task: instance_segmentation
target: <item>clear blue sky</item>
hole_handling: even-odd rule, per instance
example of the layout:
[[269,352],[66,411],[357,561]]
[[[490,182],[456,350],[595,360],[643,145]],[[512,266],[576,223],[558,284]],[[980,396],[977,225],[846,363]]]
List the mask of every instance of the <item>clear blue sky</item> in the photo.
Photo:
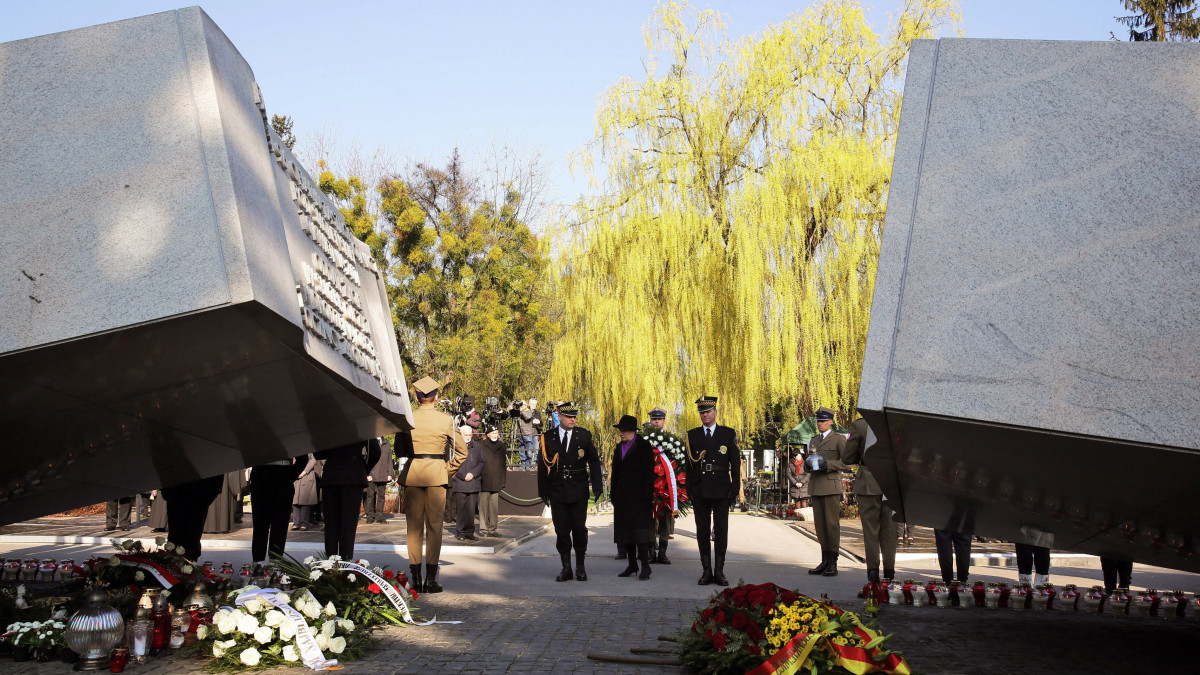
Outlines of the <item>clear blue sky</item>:
[[[591,139],[597,96],[622,76],[640,77],[643,48],[640,29],[656,4],[653,0],[561,0],[340,2],[213,0],[200,5],[227,34],[254,70],[270,112],[292,115],[301,141],[316,130],[333,130],[342,145],[357,144],[368,150],[382,145],[403,161],[441,161],[458,145],[469,159],[496,139],[541,152],[551,165],[553,196],[570,202],[584,186],[568,177],[565,156]],[[1087,40],[1108,40],[1110,31],[1122,34],[1113,17],[1124,12],[1120,0],[961,0],[964,37]],[[6,1],[0,4],[0,43],[178,8],[188,0],[150,0],[99,2],[92,0]],[[768,0],[694,0],[694,4],[724,12],[731,37],[757,31],[806,7],[808,2]],[[873,0],[870,20],[881,28],[902,0]]]

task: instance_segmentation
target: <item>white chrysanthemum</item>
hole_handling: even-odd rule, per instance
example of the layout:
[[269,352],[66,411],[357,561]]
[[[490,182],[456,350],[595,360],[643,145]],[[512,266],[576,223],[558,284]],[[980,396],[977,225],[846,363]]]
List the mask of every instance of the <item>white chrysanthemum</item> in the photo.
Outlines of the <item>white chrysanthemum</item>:
[[242,663],[250,667],[258,666],[261,656],[257,649],[251,647],[241,652],[240,659]]
[[334,554],[336,555],[329,556],[328,561],[332,563],[334,562],[338,562],[342,561],[342,558],[338,555]]
[[201,624],[197,627],[196,636],[197,634],[197,639],[202,640],[208,635],[209,629],[209,625],[205,624]]
[[253,635],[259,626],[259,623],[256,617],[248,615],[244,615],[238,619],[237,626],[239,632],[248,635]]
[[337,619],[337,624],[339,629],[347,633],[352,632],[355,628],[355,624],[351,621],[347,619]]
[[182,546],[176,546],[175,549],[175,553],[179,555],[180,556],[185,556],[186,554],[186,549]]
[[310,566],[318,560],[313,556],[307,556],[303,561],[304,565]]
[[357,562],[360,566],[365,567],[370,567],[370,564],[368,560],[364,559],[359,559]]
[[258,614],[269,605],[258,598],[254,597],[246,601],[243,605],[244,609],[251,614]]
[[330,651],[336,654],[341,654],[344,650],[346,646],[346,638],[339,636],[329,639],[328,643],[328,647]]
[[269,627],[265,626],[261,626],[255,630],[253,636],[256,641],[264,645],[272,641],[274,637],[274,631]]
[[238,622],[237,618],[231,613],[227,613],[215,621],[218,631],[222,634],[229,634],[234,632],[237,630]]
[[310,581],[316,581],[321,577],[322,573],[321,569],[315,569],[310,572]]
[[384,569],[381,567],[376,566],[372,570],[376,575],[383,576],[384,574]]
[[323,651],[328,650],[328,638],[322,634],[318,633],[315,637],[315,641],[319,649]]
[[175,544],[168,541],[162,545],[163,549],[167,551],[172,551],[177,548]]
[[324,609],[325,615],[331,617],[336,616],[337,612],[336,608],[331,601],[327,603]]
[[335,621],[327,621],[321,626],[320,633],[327,638],[329,638],[333,636],[337,626]]
[[284,646],[282,653],[283,660],[290,662],[295,662],[299,660],[299,654],[297,649],[292,643]]
[[141,570],[137,570],[134,575],[134,580],[139,582],[145,580],[145,574]]
[[296,636],[297,626],[293,619],[285,617],[278,627],[280,639],[284,641],[292,640]]
[[270,609],[263,618],[263,622],[266,626],[273,627],[278,627],[286,616],[281,611],[274,609]]
[[317,619],[321,614],[321,607],[319,603],[313,602],[305,603],[304,608],[301,610],[304,615],[310,619]]
[[194,570],[194,568],[190,565],[184,565],[181,569],[184,574],[191,574]]

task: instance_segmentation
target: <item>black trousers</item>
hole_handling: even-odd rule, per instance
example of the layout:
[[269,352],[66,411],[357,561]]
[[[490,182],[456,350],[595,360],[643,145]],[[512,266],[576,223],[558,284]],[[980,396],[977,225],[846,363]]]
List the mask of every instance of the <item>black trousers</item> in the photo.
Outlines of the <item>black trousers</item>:
[[588,501],[579,501],[571,503],[563,503],[552,500],[550,505],[553,524],[556,536],[556,549],[561,554],[567,554],[574,548],[577,555],[585,555],[587,548],[587,536],[586,520]]
[[339,486],[323,486],[322,506],[324,521],[324,537],[327,556],[338,555],[344,560],[353,560],[353,555],[359,510],[363,486],[359,485]]
[[1016,543],[1015,547],[1019,574],[1030,575],[1036,567],[1037,574],[1048,575],[1050,566],[1050,548],[1021,543]]
[[457,512],[456,526],[458,535],[463,536],[476,533],[475,516],[479,498],[479,492],[466,493],[454,492]]
[[202,553],[201,540],[208,509],[219,494],[224,478],[223,474],[161,489],[159,494],[168,503],[167,516],[168,540],[177,545],[184,547],[184,556],[192,560],[200,560]]
[[[971,550],[971,537],[966,534],[939,529],[934,530],[936,548],[943,581],[947,583],[955,579],[966,581],[969,573]],[[957,566],[957,577],[953,575]]]
[[292,513],[293,525],[297,527],[303,526],[307,527],[311,525],[312,511],[312,505],[305,505],[293,504],[292,509]]
[[106,528],[119,527],[129,529],[131,522],[131,511],[132,503],[134,498],[132,496],[106,501]]
[[699,551],[702,556],[710,556],[710,532],[712,537],[716,555],[724,556],[727,549],[730,500],[693,497],[692,506],[694,513],[697,543]]
[[1133,562],[1115,559],[1101,556],[1101,563],[1105,589],[1110,593],[1117,588],[1129,588],[1131,584],[1132,568]]
[[369,482],[363,492],[363,504],[366,523],[383,522],[385,519],[384,511],[387,486],[387,482]]
[[253,560],[257,562],[267,560],[268,550],[272,556],[282,556],[286,543],[292,500],[294,496],[294,481],[296,473],[292,466],[257,466],[252,470],[250,495],[253,512],[252,550]]

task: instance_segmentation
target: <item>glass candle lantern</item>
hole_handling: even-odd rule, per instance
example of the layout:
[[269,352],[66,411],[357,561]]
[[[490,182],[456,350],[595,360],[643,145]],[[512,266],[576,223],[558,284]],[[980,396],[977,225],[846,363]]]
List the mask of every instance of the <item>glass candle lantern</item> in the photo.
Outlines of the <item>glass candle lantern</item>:
[[35,558],[30,558],[25,560],[22,566],[21,580],[29,582],[32,581],[36,581],[40,570],[40,561]]
[[118,646],[111,653],[109,661],[109,670],[113,673],[122,673],[130,660],[130,653],[128,649],[122,646]]
[[942,608],[946,608],[951,606],[950,602],[950,591],[948,585],[939,581],[933,583],[933,595],[937,607]]
[[204,582],[198,582],[195,586],[192,592],[183,602],[183,607],[190,610],[195,609],[202,609],[215,610],[215,604],[212,598],[207,594]]
[[904,604],[910,606],[914,604],[914,581],[911,579],[906,579],[902,585],[902,591],[904,598]]
[[145,588],[137,604],[136,616],[140,618],[144,618],[148,617],[163,589],[155,588]]
[[998,583],[999,595],[997,608],[1007,608],[1011,594],[1011,590],[1009,587],[1007,582],[1003,581]]
[[9,558],[4,562],[3,573],[3,579],[6,581],[15,581],[19,580],[21,571],[21,561],[17,558]]
[[1023,611],[1026,607],[1026,602],[1030,588],[1023,584],[1019,584],[1009,593],[1009,607],[1015,611]]
[[121,641],[124,634],[124,623],[120,613],[109,604],[108,597],[104,591],[94,590],[86,596],[84,606],[72,616],[68,623],[64,636],[69,647],[81,657],[79,663],[75,666],[75,670],[100,670],[108,667],[110,654],[114,647]]
[[171,625],[171,632],[169,640],[169,648],[176,649],[183,647],[187,639],[187,635],[192,623],[192,615],[185,609],[180,609],[172,612]]
[[999,608],[1000,590],[995,582],[988,582],[985,593],[985,606],[989,609],[995,609]]
[[64,559],[59,563],[58,572],[60,580],[65,582],[73,580],[75,576],[75,564],[73,559]]
[[243,564],[238,575],[238,580],[236,584],[237,587],[244,587],[253,583],[253,570],[251,564]]
[[1047,592],[1044,584],[1036,587],[1031,595],[1031,599],[1032,609],[1035,611],[1046,611],[1048,607],[1049,596]]
[[47,582],[53,582],[59,567],[56,560],[52,558],[48,558],[41,561],[37,578],[38,581]]
[[155,599],[153,607],[148,616],[151,623],[151,651],[161,650],[169,646],[172,621],[170,609],[166,596],[160,593]]
[[146,619],[134,619],[126,623],[126,639],[132,656],[137,663],[145,663],[149,652],[151,632],[151,622]]
[[903,606],[907,604],[911,594],[906,598],[904,587],[901,583],[894,581],[888,586],[889,604],[896,606]]

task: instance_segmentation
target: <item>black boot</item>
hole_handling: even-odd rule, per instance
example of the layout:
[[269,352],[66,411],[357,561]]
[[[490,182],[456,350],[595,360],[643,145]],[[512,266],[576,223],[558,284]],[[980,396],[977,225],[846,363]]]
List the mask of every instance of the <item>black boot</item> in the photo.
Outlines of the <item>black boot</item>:
[[555,581],[562,582],[570,580],[574,578],[574,573],[571,567],[570,558],[570,552],[566,553],[560,553],[560,556],[562,564],[562,569],[558,576],[556,576]]
[[710,585],[713,581],[713,577],[709,553],[701,553],[700,558],[702,566],[702,574],[698,581],[698,585]]
[[629,549],[635,549],[635,545],[625,545],[626,555],[628,561],[627,568],[617,575],[620,577],[629,577],[638,572],[638,563],[635,553]]
[[649,544],[639,544],[637,547],[637,553],[640,564],[640,572],[638,575],[638,580],[649,580],[651,573],[649,548]]
[[837,564],[838,553],[834,551],[828,554],[828,560],[826,568],[821,572],[822,576],[830,577],[838,575]]
[[574,578],[578,581],[587,581],[587,576],[585,566],[585,562],[586,552],[580,552],[576,551],[576,566]]
[[879,574],[879,570],[876,568],[868,568],[867,573],[868,581],[877,582],[880,580]]
[[427,593],[439,593],[443,591],[443,587],[437,582],[438,567],[436,563],[432,564],[426,563],[424,590]]
[[829,564],[829,553],[826,551],[822,551],[822,562],[817,566],[807,571],[811,575],[823,574]]
[[414,591],[420,592],[424,592],[421,564],[416,564],[410,565],[410,575],[408,588]]
[[725,559],[725,554],[716,554],[714,562],[713,579],[716,584],[725,587],[729,586],[729,582],[725,576],[723,570]]
[[895,572],[893,569],[889,569],[885,567],[883,573],[883,579],[895,579]]
[[671,565],[671,561],[667,558],[666,554],[668,542],[666,539],[660,539],[659,542],[658,554],[656,560],[657,564]]

